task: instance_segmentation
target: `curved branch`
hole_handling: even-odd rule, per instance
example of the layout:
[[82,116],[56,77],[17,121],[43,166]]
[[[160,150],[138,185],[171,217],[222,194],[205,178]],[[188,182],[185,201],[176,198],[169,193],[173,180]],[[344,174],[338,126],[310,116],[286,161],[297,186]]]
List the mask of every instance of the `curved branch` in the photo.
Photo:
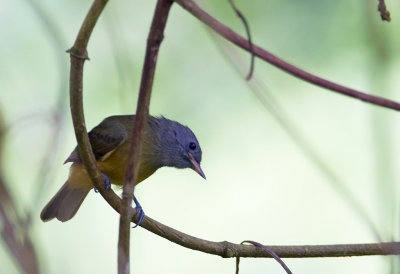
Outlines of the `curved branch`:
[[107,0],[95,0],[88,12],[81,27],[74,44],[72,48],[66,51],[70,53],[70,63],[71,61],[69,86],[70,90],[70,104],[72,120],[76,136],[79,153],[83,163],[96,187],[104,197],[106,191],[103,182],[104,179],[97,166],[94,155],[91,148],[85,123],[82,97],[83,77],[83,68],[84,62],[88,59],[87,52],[87,46],[90,36],[99,17],[107,2]]
[[[194,237],[164,225],[147,216],[141,226],[146,229],[164,238],[184,247],[202,252],[220,256],[225,258],[242,257],[271,257],[270,253],[263,249],[252,245],[247,245],[235,244],[227,241],[217,242],[210,241]],[[265,245],[271,250],[277,254],[280,258],[301,258],[324,257],[341,257],[356,256],[379,255],[400,255],[400,242],[383,242],[381,243],[355,244],[316,245],[287,246]]]
[[281,59],[253,43],[251,48],[249,44],[248,40],[238,34],[231,29],[220,22],[199,7],[196,3],[191,0],[174,0],[190,13],[223,37],[241,48],[254,54],[261,59],[277,67],[290,74],[303,80],[316,85],[339,93],[351,97],[359,99],[366,102],[399,111],[400,109],[400,103],[381,97],[368,94],[352,89],[317,76],[299,68]]
[[[104,8],[107,0],[96,0],[93,4],[86,17],[73,47],[69,50],[71,58],[70,81],[70,96],[71,112],[79,151],[82,161],[86,168],[90,177],[101,194],[105,199],[117,212],[121,212],[121,200],[111,189],[107,190],[103,183],[104,178],[98,169],[96,163],[87,134],[84,118],[82,96],[82,83],[83,65],[86,58],[87,60],[86,48],[90,35],[101,12]],[[228,242],[214,242],[205,240],[191,236],[164,225],[148,217],[146,217],[141,225],[144,228],[162,237],[182,246],[199,251],[224,257],[269,257],[269,254],[261,249],[254,246],[235,244]],[[400,254],[400,242],[394,242],[390,243],[363,244],[347,245],[330,245],[308,246],[270,246],[268,247],[281,257],[327,257],[350,256],[375,255],[395,255]],[[138,220],[135,215],[136,210],[130,207],[128,216],[132,216],[132,222],[137,222]]]
[[[255,246],[237,244],[226,241],[218,242],[211,241],[195,237],[184,233],[173,228],[167,226],[155,220],[147,215],[143,222],[140,226],[153,233],[172,242],[184,247],[206,253],[220,256],[224,258],[247,257],[271,257],[269,252]],[[356,244],[315,245],[286,246],[270,245],[266,245],[271,250],[277,254],[280,258],[304,258],[327,257],[369,256],[372,255],[400,255],[400,242],[382,242],[380,243]],[[121,199],[111,190],[106,192],[103,196],[112,208],[119,212],[121,204]],[[136,210],[130,207],[130,215],[135,216]],[[132,217],[132,222],[136,223],[138,221],[136,217]]]

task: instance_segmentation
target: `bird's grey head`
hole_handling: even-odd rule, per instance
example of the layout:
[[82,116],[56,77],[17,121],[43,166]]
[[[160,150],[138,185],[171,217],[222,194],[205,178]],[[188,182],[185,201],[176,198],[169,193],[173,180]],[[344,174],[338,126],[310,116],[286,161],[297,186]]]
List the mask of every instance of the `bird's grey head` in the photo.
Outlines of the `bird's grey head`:
[[162,165],[171,166],[178,168],[191,168],[204,178],[206,178],[200,166],[200,164],[202,157],[202,152],[198,140],[192,131],[186,126],[174,121],[162,117],[157,119],[159,137],[160,139],[161,155]]

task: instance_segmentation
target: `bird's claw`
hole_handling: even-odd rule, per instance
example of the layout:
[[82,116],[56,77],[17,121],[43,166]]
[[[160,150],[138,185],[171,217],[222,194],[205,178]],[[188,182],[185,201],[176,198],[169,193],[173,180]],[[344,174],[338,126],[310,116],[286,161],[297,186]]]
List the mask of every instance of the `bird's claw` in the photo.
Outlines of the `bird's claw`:
[[104,181],[106,189],[109,190],[111,187],[111,182],[107,175],[106,176],[103,172],[103,176],[105,179],[105,183]]
[[[105,180],[104,182],[105,186],[105,187],[107,190],[111,188],[111,182],[107,175],[105,175],[104,173],[102,174]],[[94,192],[97,193],[99,192],[97,188],[95,186],[94,188]]]
[[136,210],[135,217],[139,219],[136,225],[132,227],[134,228],[138,226],[144,221],[145,215],[144,211],[143,211],[142,207],[134,195],[133,200],[136,206],[135,209]]
[[[139,219],[137,223],[133,228],[134,228],[138,226],[144,221],[145,215],[144,211],[143,211],[142,207],[134,195],[133,200],[136,206],[135,208],[136,210],[135,217]],[[106,176],[103,172],[103,175],[105,179],[104,184],[105,182],[105,187],[106,189],[110,189],[111,187],[111,182],[107,175]],[[95,187],[94,186],[94,190],[97,194],[99,192],[97,188]]]

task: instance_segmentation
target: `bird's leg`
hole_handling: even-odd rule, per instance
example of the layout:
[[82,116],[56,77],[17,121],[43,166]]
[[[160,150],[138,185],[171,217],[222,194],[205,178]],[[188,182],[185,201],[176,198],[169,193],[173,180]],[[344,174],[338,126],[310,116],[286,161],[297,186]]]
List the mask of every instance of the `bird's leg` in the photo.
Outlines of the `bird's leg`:
[[[133,200],[136,206],[135,208],[136,210],[135,217],[136,215],[139,219],[137,223],[133,228],[134,228],[141,224],[143,221],[145,217],[145,214],[139,202],[135,196],[133,196]],[[103,172],[103,176],[105,180],[104,182],[106,189],[110,189],[111,187],[111,182],[107,175],[106,176]],[[97,193],[98,191],[96,187],[94,187],[94,191]]]
[[136,206],[135,208],[136,210],[135,217],[136,215],[138,219],[139,218],[138,222],[137,223],[133,228],[134,228],[140,225],[143,221],[145,217],[145,214],[142,208],[142,207],[139,202],[136,198],[137,197],[133,196],[133,200]]
[[[103,172],[102,174],[105,180],[104,183],[107,190],[111,188],[111,182],[107,175],[106,176]],[[95,187],[94,186],[94,190],[97,194],[98,193],[98,189]]]

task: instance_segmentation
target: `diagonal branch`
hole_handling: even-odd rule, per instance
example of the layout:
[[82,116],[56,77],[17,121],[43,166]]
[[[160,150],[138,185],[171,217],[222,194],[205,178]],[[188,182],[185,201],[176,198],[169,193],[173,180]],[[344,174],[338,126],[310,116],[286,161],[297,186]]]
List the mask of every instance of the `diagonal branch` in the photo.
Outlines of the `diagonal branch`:
[[400,103],[377,96],[371,95],[359,91],[336,83],[317,76],[299,68],[281,59],[253,43],[251,49],[248,40],[238,34],[228,27],[217,20],[199,7],[196,3],[191,0],[174,0],[190,13],[223,37],[241,48],[251,52],[261,59],[277,67],[290,74],[303,80],[316,85],[339,93],[350,97],[359,99],[366,102],[399,111],[400,109]]
[[136,180],[139,168],[139,157],[141,150],[141,145],[143,137],[144,126],[149,116],[149,106],[159,48],[163,39],[163,35],[172,1],[170,0],[158,0],[148,38],[145,59],[142,71],[142,76],[137,107],[136,114],[132,131],[132,142],[127,162],[126,172],[123,186],[122,201],[120,216],[119,238],[118,245],[118,273],[130,273],[129,262],[130,231],[131,227],[130,223],[132,216],[129,215],[133,197],[134,189],[134,184]]

